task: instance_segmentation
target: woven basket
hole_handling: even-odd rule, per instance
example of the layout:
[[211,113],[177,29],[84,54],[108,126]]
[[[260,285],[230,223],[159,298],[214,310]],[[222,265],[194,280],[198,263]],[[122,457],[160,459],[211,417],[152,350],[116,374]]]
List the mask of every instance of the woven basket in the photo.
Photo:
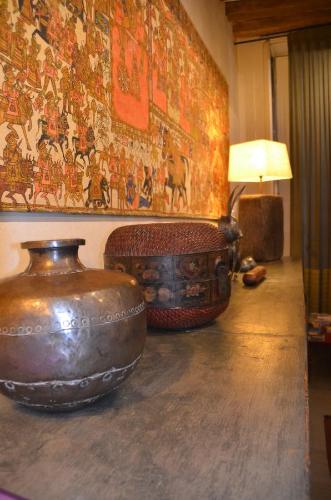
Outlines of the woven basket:
[[124,271],[135,276],[142,288],[147,304],[147,321],[149,326],[168,329],[185,329],[200,326],[213,320],[227,308],[230,296],[230,285],[228,251],[227,243],[224,234],[213,225],[206,223],[184,223],[167,223],[143,224],[120,227],[111,233],[106,244],[104,258],[105,268]]

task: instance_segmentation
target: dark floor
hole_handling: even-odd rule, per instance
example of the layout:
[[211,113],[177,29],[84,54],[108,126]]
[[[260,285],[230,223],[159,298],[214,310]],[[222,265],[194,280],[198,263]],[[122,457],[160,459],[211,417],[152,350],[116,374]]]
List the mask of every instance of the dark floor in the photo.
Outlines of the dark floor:
[[309,401],[310,423],[310,448],[311,470],[311,500],[331,500],[331,477],[328,467],[325,432],[324,425],[324,417],[327,415],[331,416],[331,345],[322,343],[309,343],[308,352],[309,358]]

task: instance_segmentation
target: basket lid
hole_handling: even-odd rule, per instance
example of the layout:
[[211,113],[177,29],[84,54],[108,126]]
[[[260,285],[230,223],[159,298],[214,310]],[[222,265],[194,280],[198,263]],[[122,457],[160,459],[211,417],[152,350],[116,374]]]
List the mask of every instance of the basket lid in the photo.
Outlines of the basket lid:
[[227,247],[227,243],[224,234],[214,225],[207,223],[181,222],[177,223],[160,223],[142,224],[119,227],[112,232],[107,241],[105,249],[105,255],[118,256],[157,256],[199,253],[214,251],[219,251]]

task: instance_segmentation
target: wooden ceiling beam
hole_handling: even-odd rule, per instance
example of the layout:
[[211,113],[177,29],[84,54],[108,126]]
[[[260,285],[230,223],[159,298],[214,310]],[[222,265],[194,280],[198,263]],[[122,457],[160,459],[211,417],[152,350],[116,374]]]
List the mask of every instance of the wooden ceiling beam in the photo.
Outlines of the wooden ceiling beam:
[[321,25],[331,24],[331,0],[237,0],[239,1],[225,3],[226,14],[233,27],[233,32],[235,41],[251,38],[266,36],[281,33],[285,33],[292,30]]
[[315,26],[319,26],[327,24],[331,24],[331,12],[328,16],[324,15],[301,15],[300,18],[286,18],[288,19],[280,18],[264,18],[264,20],[255,20],[243,22],[233,23],[233,32],[235,40],[251,37],[264,36],[268,36],[274,34],[284,33],[295,30]]
[[277,0],[239,0],[235,2],[225,2],[225,11],[227,16],[230,21],[236,21],[250,19],[252,18],[259,19],[272,15],[276,13],[280,16],[295,16],[300,17],[302,12],[312,13],[318,11],[323,11],[327,13],[331,11],[331,7],[330,0],[289,0],[285,1]]

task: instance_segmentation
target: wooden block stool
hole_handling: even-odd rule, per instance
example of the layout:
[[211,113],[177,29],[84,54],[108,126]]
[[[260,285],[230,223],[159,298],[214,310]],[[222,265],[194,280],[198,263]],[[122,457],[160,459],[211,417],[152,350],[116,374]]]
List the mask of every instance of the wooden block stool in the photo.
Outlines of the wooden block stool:
[[239,200],[239,207],[238,214],[240,227],[243,233],[243,238],[241,239],[240,246],[241,257],[251,256],[257,261],[269,261],[281,259],[283,252],[283,206],[282,197],[277,195],[269,195],[260,194],[256,195],[242,195]]

